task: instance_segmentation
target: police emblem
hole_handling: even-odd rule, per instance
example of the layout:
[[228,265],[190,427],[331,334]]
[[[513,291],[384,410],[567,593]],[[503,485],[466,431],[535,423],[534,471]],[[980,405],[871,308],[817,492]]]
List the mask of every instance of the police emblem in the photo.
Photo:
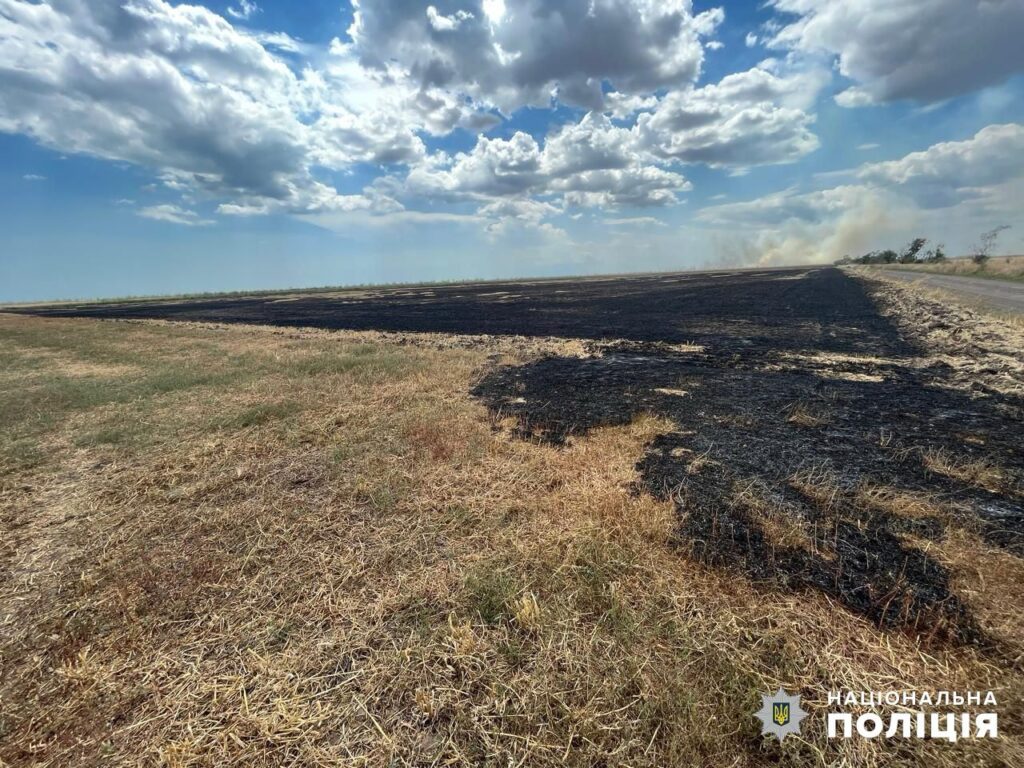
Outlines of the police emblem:
[[789,723],[790,717],[790,703],[773,703],[773,722],[779,726],[783,726]]
[[775,735],[781,742],[789,733],[800,733],[800,721],[808,714],[800,708],[800,695],[789,696],[781,687],[775,694],[762,696],[762,707],[756,714],[763,724],[762,734]]

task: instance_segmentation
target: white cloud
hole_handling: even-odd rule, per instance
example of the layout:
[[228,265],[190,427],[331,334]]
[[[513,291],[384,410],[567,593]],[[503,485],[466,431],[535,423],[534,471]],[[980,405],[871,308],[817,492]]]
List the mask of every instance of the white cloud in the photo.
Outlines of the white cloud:
[[27,134],[46,146],[139,165],[174,175],[183,184],[199,192],[224,197],[243,196],[287,202],[297,209],[314,189],[310,149],[321,139],[303,117],[310,108],[306,83],[252,37],[237,31],[226,20],[198,6],[172,6],[160,0],[140,0],[122,5],[118,0],[96,0],[87,4],[66,0],[45,4],[0,0],[0,130]]
[[749,32],[745,37],[745,46],[749,48],[755,47],[758,44],[759,38],[757,34],[753,32]]
[[434,155],[409,171],[405,192],[424,197],[483,200],[528,196],[546,196],[566,207],[626,208],[660,206],[678,202],[677,193],[691,189],[689,182],[673,168],[679,163],[695,163],[738,169],[797,160],[819,145],[809,126],[814,119],[800,108],[813,100],[825,79],[819,71],[808,69],[777,74],[769,70],[786,68],[770,60],[761,67],[724,78],[720,83],[671,93],[660,99],[653,97],[638,98],[613,92],[608,99],[614,113],[629,114],[643,110],[632,128],[616,124],[599,112],[589,112],[583,119],[552,131],[543,143],[521,131],[506,139],[481,137],[472,151],[451,157]]
[[1018,0],[842,0],[771,0],[771,5],[785,14],[797,14],[796,20],[789,16],[770,42],[775,46],[811,53],[824,53],[836,56],[840,73],[858,83],[837,96],[838,104],[849,107],[906,99],[928,104],[999,83],[1015,73],[1024,71],[1024,47],[1021,43],[1021,32],[1024,28],[1024,4]]
[[712,35],[725,16],[718,8],[694,16],[690,0],[569,0],[555,4],[542,0],[491,2],[476,0],[445,0],[427,8],[407,0],[378,0],[372,3],[354,1],[355,19],[349,31],[363,64],[385,71],[395,62],[423,85],[461,92],[510,112],[523,105],[547,106],[554,92],[563,103],[594,109],[603,106],[602,83],[608,81],[625,94],[648,94],[660,89],[683,87],[697,80],[703,60],[702,38]]
[[902,206],[929,209],[947,208],[978,198],[990,197],[1003,186],[1024,180],[1024,126],[1017,124],[987,126],[968,140],[935,144],[923,151],[911,153],[898,160],[867,164],[842,174],[856,178],[857,183],[809,192],[788,189],[748,201],[704,207],[698,217],[705,222],[718,225],[748,227],[768,227],[791,221],[818,223],[835,214],[858,207],[865,197],[887,195],[891,201],[899,199]]
[[478,211],[479,216],[498,219],[514,218],[526,223],[538,224],[544,219],[559,213],[559,209],[553,205],[528,198],[516,198],[514,199],[501,199],[495,200],[481,207]]
[[604,111],[617,119],[626,120],[639,111],[649,111],[658,105],[658,98],[654,96],[645,96],[624,94],[617,92],[612,92],[604,94]]
[[[155,171],[172,190],[220,200],[222,213],[293,212],[335,210],[395,210],[396,202],[341,194],[316,176],[316,169],[345,170],[357,163],[385,165],[421,162],[425,152],[419,132],[445,134],[457,126],[482,130],[499,120],[459,96],[436,89],[422,89],[396,72],[370,72],[359,66],[350,47],[340,43],[318,56],[319,70],[305,64],[299,75],[273,51],[306,56],[311,47],[282,33],[244,32],[205,8],[150,0],[54,1],[48,4],[0,0],[0,131],[28,134],[44,146],[134,164]],[[239,12],[254,13],[254,6],[243,3]]]
[[662,99],[654,111],[640,115],[637,122],[637,133],[643,146],[661,158],[720,167],[744,168],[756,165],[792,162],[816,149],[820,143],[810,128],[814,118],[802,109],[814,98],[824,81],[820,72],[809,70],[779,76],[768,70],[767,66],[727,76],[718,83],[696,89],[671,92]]
[[980,190],[1024,177],[1024,125],[1016,124],[988,126],[969,139],[963,141],[938,143],[923,151],[909,154],[898,160],[865,165],[857,171],[857,178],[877,185],[900,189],[902,193],[911,197],[923,208],[947,207],[979,195]]
[[250,34],[264,47],[285,53],[306,55],[314,52],[314,48],[298,39],[294,38],[287,34],[282,32],[268,32],[254,31]]
[[603,223],[610,227],[641,227],[645,228],[654,227],[666,227],[667,225],[662,221],[654,217],[646,216],[639,216],[637,217],[611,217],[603,219]]
[[693,186],[680,174],[653,166],[633,166],[629,168],[593,170],[584,172],[552,182],[552,188],[564,192],[563,200],[569,207],[642,208],[669,205],[678,202],[677,193],[690,190]]
[[[359,62],[353,46],[336,39],[330,44],[328,57],[321,62],[322,68],[314,72],[306,69],[306,77],[320,109],[330,116],[340,114],[357,126],[366,140],[386,145],[403,142],[411,146],[418,141],[417,133],[422,131],[434,135],[446,135],[458,126],[472,132],[484,131],[500,122],[500,118],[490,112],[480,103],[437,87],[421,87],[394,65],[382,70],[365,68]],[[387,133],[381,135],[381,128],[386,124],[391,126]]]
[[[481,210],[478,220],[509,219],[532,224],[574,207],[630,208],[669,205],[691,187],[678,166],[691,162],[736,169],[795,160],[817,146],[807,110],[820,86],[818,73],[773,61],[699,89],[692,86],[703,61],[703,44],[723,21],[721,9],[694,14],[689,0],[573,0],[555,5],[534,0],[444,0],[428,5],[389,0],[358,6],[350,44],[336,39],[325,49],[277,32],[240,28],[204,7],[153,0],[54,0],[45,4],[22,0],[0,0],[0,131],[27,134],[46,147],[147,168],[165,189],[180,194],[179,206],[150,206],[139,215],[196,224],[192,208],[204,202],[226,217],[280,213],[329,217],[413,214],[421,199],[470,203]],[[600,106],[583,118],[536,137],[520,132],[507,139],[480,135],[503,120],[497,111],[531,103],[548,104],[554,92],[562,102]],[[479,136],[474,149],[452,156],[427,151],[426,137],[447,135],[459,127]],[[360,165],[377,166],[378,180],[355,194],[338,192],[332,180]],[[233,19],[249,19],[260,10],[253,2],[240,2],[226,12]]]
[[227,13],[234,18],[241,20],[247,20],[260,11],[259,7],[255,3],[250,0],[240,0],[238,7],[227,7]]
[[22,178],[26,181],[32,182],[39,181],[44,181],[48,178],[46,176],[37,174],[25,174]]
[[677,193],[691,187],[682,175],[651,165],[647,155],[638,149],[634,131],[613,125],[607,117],[598,113],[589,113],[579,123],[566,125],[549,136],[543,147],[529,134],[517,132],[509,139],[480,138],[471,152],[458,154],[453,158],[435,157],[410,171],[405,188],[415,195],[489,201],[500,198],[519,198],[529,195],[558,195],[564,205],[610,207],[663,205],[675,202]]
[[435,6],[431,5],[427,7],[426,14],[431,27],[438,32],[452,31],[456,29],[464,22],[474,18],[473,14],[463,10],[459,10],[449,16],[441,15]]
[[201,218],[197,212],[171,204],[161,204],[138,209],[137,215],[144,218],[186,226],[208,226],[214,224],[212,220]]

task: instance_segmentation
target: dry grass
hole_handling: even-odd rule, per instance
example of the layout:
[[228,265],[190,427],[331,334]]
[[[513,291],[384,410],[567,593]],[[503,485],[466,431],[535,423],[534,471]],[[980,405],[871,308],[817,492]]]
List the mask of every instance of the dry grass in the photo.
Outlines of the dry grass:
[[[909,284],[884,277],[884,271],[862,271],[858,274],[870,276],[880,300],[878,306],[880,312],[896,324],[905,338],[917,344],[927,352],[918,359],[919,365],[947,365],[953,373],[946,381],[967,393],[982,379],[986,386],[1000,393],[1017,397],[1024,395],[1024,316],[997,311],[982,303],[972,301],[969,297],[917,284]],[[1021,413],[1007,413],[1010,418],[1019,419]]]
[[791,405],[787,410],[787,421],[796,426],[808,428],[819,428],[829,424],[829,415],[826,409],[819,404],[804,401],[800,401]]
[[794,510],[776,500],[763,488],[751,483],[735,490],[732,499],[732,504],[755,521],[774,546],[779,549],[804,549],[808,551],[816,551],[812,534],[806,521]]
[[864,484],[856,489],[855,498],[859,507],[907,518],[921,518],[928,517],[943,518],[948,517],[948,511],[945,505],[927,494],[897,489],[874,484]]
[[894,268],[910,271],[931,272],[944,274],[1001,279],[1024,279],[1024,255],[991,257],[985,264],[975,263],[971,258],[960,258],[932,264],[908,265],[900,265]]
[[1024,621],[1024,561],[1000,549],[987,545],[974,534],[963,530],[951,530],[944,540],[933,545],[931,552],[954,574],[953,585],[957,593],[970,607],[986,631],[1010,647],[1021,647],[1020,627]]
[[[562,449],[512,439],[465,393],[495,353],[508,361],[577,347],[559,342],[494,341],[0,317],[0,654],[0,760],[9,765],[384,765],[879,766],[1020,765],[1021,732],[1008,717],[999,742],[827,742],[822,714],[828,689],[997,689],[1002,701],[1020,699],[1021,675],[968,649],[923,649],[907,635],[884,633],[818,594],[778,593],[690,560],[670,546],[675,524],[673,505],[632,491],[642,444],[669,426],[649,418],[594,434]],[[763,694],[780,686],[802,693],[810,715],[801,738],[764,739],[753,715]],[[963,577],[991,584],[999,575],[971,560]],[[800,536],[767,508],[783,542]],[[1019,614],[998,617],[1022,630]]]
[[1007,478],[1001,468],[989,462],[978,459],[967,459],[953,455],[947,451],[934,449],[923,451],[922,462],[928,470],[983,489],[995,493],[1008,492]]

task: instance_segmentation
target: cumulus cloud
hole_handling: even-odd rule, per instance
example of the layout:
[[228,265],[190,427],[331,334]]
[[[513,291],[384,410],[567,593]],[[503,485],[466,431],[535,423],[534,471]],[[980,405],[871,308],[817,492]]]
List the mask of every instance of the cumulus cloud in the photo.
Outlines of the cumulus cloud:
[[549,203],[542,202],[529,198],[516,198],[512,199],[498,199],[483,206],[478,210],[478,214],[487,218],[502,219],[512,218],[530,224],[539,225],[545,218],[559,213],[559,209]]
[[838,95],[837,103],[849,107],[905,99],[928,104],[999,83],[1015,73],[1024,71],[1024,47],[1020,40],[1024,22],[1024,4],[1017,0],[904,0],[896,4],[890,0],[770,0],[776,10],[791,15],[770,41],[774,46],[812,53],[825,53],[837,57],[840,74],[858,83]]
[[646,155],[638,148],[634,131],[616,126],[604,115],[592,111],[578,123],[564,126],[548,137],[543,147],[529,133],[517,132],[509,139],[480,138],[473,150],[453,157],[434,158],[410,171],[406,184],[408,190],[417,195],[486,201],[501,198],[519,198],[529,195],[558,195],[564,205],[614,207],[622,206],[643,207],[669,204],[676,201],[676,193],[690,189],[689,182],[680,174],[648,164]]
[[463,10],[459,10],[449,16],[442,15],[435,6],[431,5],[427,7],[426,14],[431,27],[437,32],[450,31],[455,30],[464,22],[474,18],[473,14]]
[[202,218],[195,211],[186,209],[173,204],[161,204],[138,209],[137,215],[144,218],[186,226],[208,226],[214,224],[212,220]]
[[680,174],[653,166],[635,166],[622,169],[604,169],[587,171],[554,181],[551,188],[562,191],[565,204],[569,207],[641,208],[671,205],[678,201],[677,192],[690,190],[693,186]]
[[472,151],[452,156],[432,156],[411,170],[404,189],[417,196],[475,200],[544,195],[557,200],[564,208],[590,207],[615,208],[664,206],[678,202],[678,194],[692,188],[675,167],[681,163],[700,163],[715,167],[742,169],[757,165],[793,162],[819,146],[810,128],[814,118],[800,108],[812,100],[823,81],[821,74],[810,70],[776,75],[768,65],[726,77],[720,83],[640,100],[613,92],[613,104],[624,112],[642,110],[632,127],[614,124],[608,115],[595,111],[550,133],[543,144],[528,133],[518,132],[508,139],[481,137]]
[[911,153],[898,160],[865,165],[857,171],[857,177],[863,181],[899,189],[924,208],[939,208],[956,204],[968,198],[978,196],[982,189],[1024,177],[1024,126],[1017,124],[990,125],[965,141],[939,143],[923,151]]
[[702,38],[712,35],[725,16],[720,8],[694,15],[690,0],[568,0],[556,4],[541,0],[441,0],[424,11],[421,4],[403,0],[381,0],[371,3],[354,0],[355,16],[349,32],[363,64],[384,71],[396,62],[425,87],[440,87],[461,92],[510,112],[524,105],[547,106],[555,94],[560,102],[589,109],[603,108],[602,82],[609,81],[623,94],[642,94],[689,85],[698,78],[703,60]]
[[618,119],[625,120],[640,111],[649,111],[658,105],[658,99],[654,96],[629,95],[617,92],[604,93],[604,107],[603,111]]
[[340,194],[315,176],[315,167],[341,171],[356,163],[387,164],[417,162],[425,153],[418,131],[446,130],[469,120],[474,108],[452,95],[433,95],[410,84],[363,71],[344,45],[331,51],[322,70],[304,67],[299,75],[272,51],[288,41],[290,50],[300,51],[300,44],[284,35],[242,32],[206,8],[151,0],[54,1],[48,4],[0,0],[0,131],[23,133],[56,150],[88,154],[153,169],[173,188],[224,200],[223,211],[311,211],[377,207],[372,200],[358,201]]
[[138,0],[128,4],[107,0],[85,3],[63,0],[45,4],[0,0],[0,131],[26,133],[44,145],[64,151],[85,153],[113,160],[125,161],[172,174],[178,181],[218,196],[244,196],[281,201],[300,209],[306,196],[317,191],[310,172],[310,146],[330,144],[302,119],[310,108],[304,82],[253,38],[237,31],[226,20],[198,6],[172,6],[160,0]]
[[[724,18],[720,8],[694,14],[690,0],[573,0],[555,5],[537,0],[442,0],[428,5],[390,0],[356,6],[350,41],[318,48],[279,32],[244,29],[204,7],[153,0],[54,0],[45,4],[22,0],[0,0],[0,131],[27,134],[44,146],[149,168],[165,189],[181,194],[183,206],[150,206],[138,215],[184,224],[207,223],[189,209],[198,201],[212,204],[220,216],[251,216],[275,213],[323,216],[417,215],[406,208],[411,201],[474,203],[479,221],[511,219],[531,226],[573,207],[638,208],[673,204],[691,186],[678,167],[691,162],[736,169],[795,160],[817,147],[808,109],[821,83],[812,70],[796,71],[775,61],[696,89],[705,46]],[[505,119],[501,113],[526,104],[549,104],[554,94],[561,103],[596,107],[581,119],[553,128],[546,136],[517,132],[507,139],[483,135]],[[478,136],[474,149],[454,155],[428,151],[426,138],[446,136],[460,128]],[[378,180],[355,194],[338,192],[332,179],[358,166],[377,166]],[[227,17],[249,20],[260,8],[247,0],[228,7]]]
[[815,150],[820,143],[810,128],[815,118],[800,108],[811,102],[824,81],[820,72],[809,70],[782,76],[776,75],[764,66],[724,77],[719,83],[695,89],[671,92],[661,100],[655,110],[639,115],[636,128],[641,144],[661,158],[720,167],[744,168],[756,165],[792,162]]
[[43,175],[37,174],[24,174],[22,178],[26,181],[32,182],[39,181],[43,181],[47,179],[47,177]]
[[866,164],[847,173],[859,182],[810,192],[788,189],[748,201],[706,207],[699,212],[700,220],[716,225],[746,227],[769,227],[788,222],[819,223],[832,216],[861,206],[864,199],[886,194],[891,202],[899,197],[902,207],[912,206],[923,209],[945,208],[975,198],[987,197],[1003,185],[1024,180],[1024,126],[1017,124],[987,126],[969,140],[938,143],[922,151],[911,153],[897,160]]

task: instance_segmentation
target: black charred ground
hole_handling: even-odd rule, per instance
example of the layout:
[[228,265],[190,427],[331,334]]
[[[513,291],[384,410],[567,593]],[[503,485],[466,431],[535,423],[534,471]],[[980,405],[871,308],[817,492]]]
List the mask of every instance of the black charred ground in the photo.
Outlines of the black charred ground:
[[[640,490],[674,501],[679,511],[678,546],[715,565],[730,568],[772,588],[819,590],[884,627],[906,628],[928,639],[988,644],[966,606],[952,593],[948,572],[918,545],[955,527],[966,528],[1019,557],[1024,555],[1024,458],[1020,423],[1024,402],[978,385],[972,393],[951,386],[953,371],[941,363],[921,364],[918,350],[878,313],[863,282],[827,269],[794,280],[778,277],[778,294],[762,303],[763,327],[749,308],[742,323],[721,323],[719,335],[689,334],[704,345],[699,351],[659,342],[592,343],[590,357],[549,357],[524,366],[500,368],[486,376],[474,390],[496,416],[516,418],[518,435],[558,445],[595,427],[626,424],[645,412],[670,419],[675,429],[652,440],[638,464]],[[949,515],[908,517],[866,506],[858,495],[872,486],[941,500]],[[998,489],[958,481],[929,469],[925,456],[944,455],[1000,468]],[[775,541],[751,500],[787,518],[785,522],[806,535],[799,544]],[[774,314],[785,301],[796,302],[788,314],[790,335],[782,338]],[[680,305],[677,316],[686,318],[689,308]]]

